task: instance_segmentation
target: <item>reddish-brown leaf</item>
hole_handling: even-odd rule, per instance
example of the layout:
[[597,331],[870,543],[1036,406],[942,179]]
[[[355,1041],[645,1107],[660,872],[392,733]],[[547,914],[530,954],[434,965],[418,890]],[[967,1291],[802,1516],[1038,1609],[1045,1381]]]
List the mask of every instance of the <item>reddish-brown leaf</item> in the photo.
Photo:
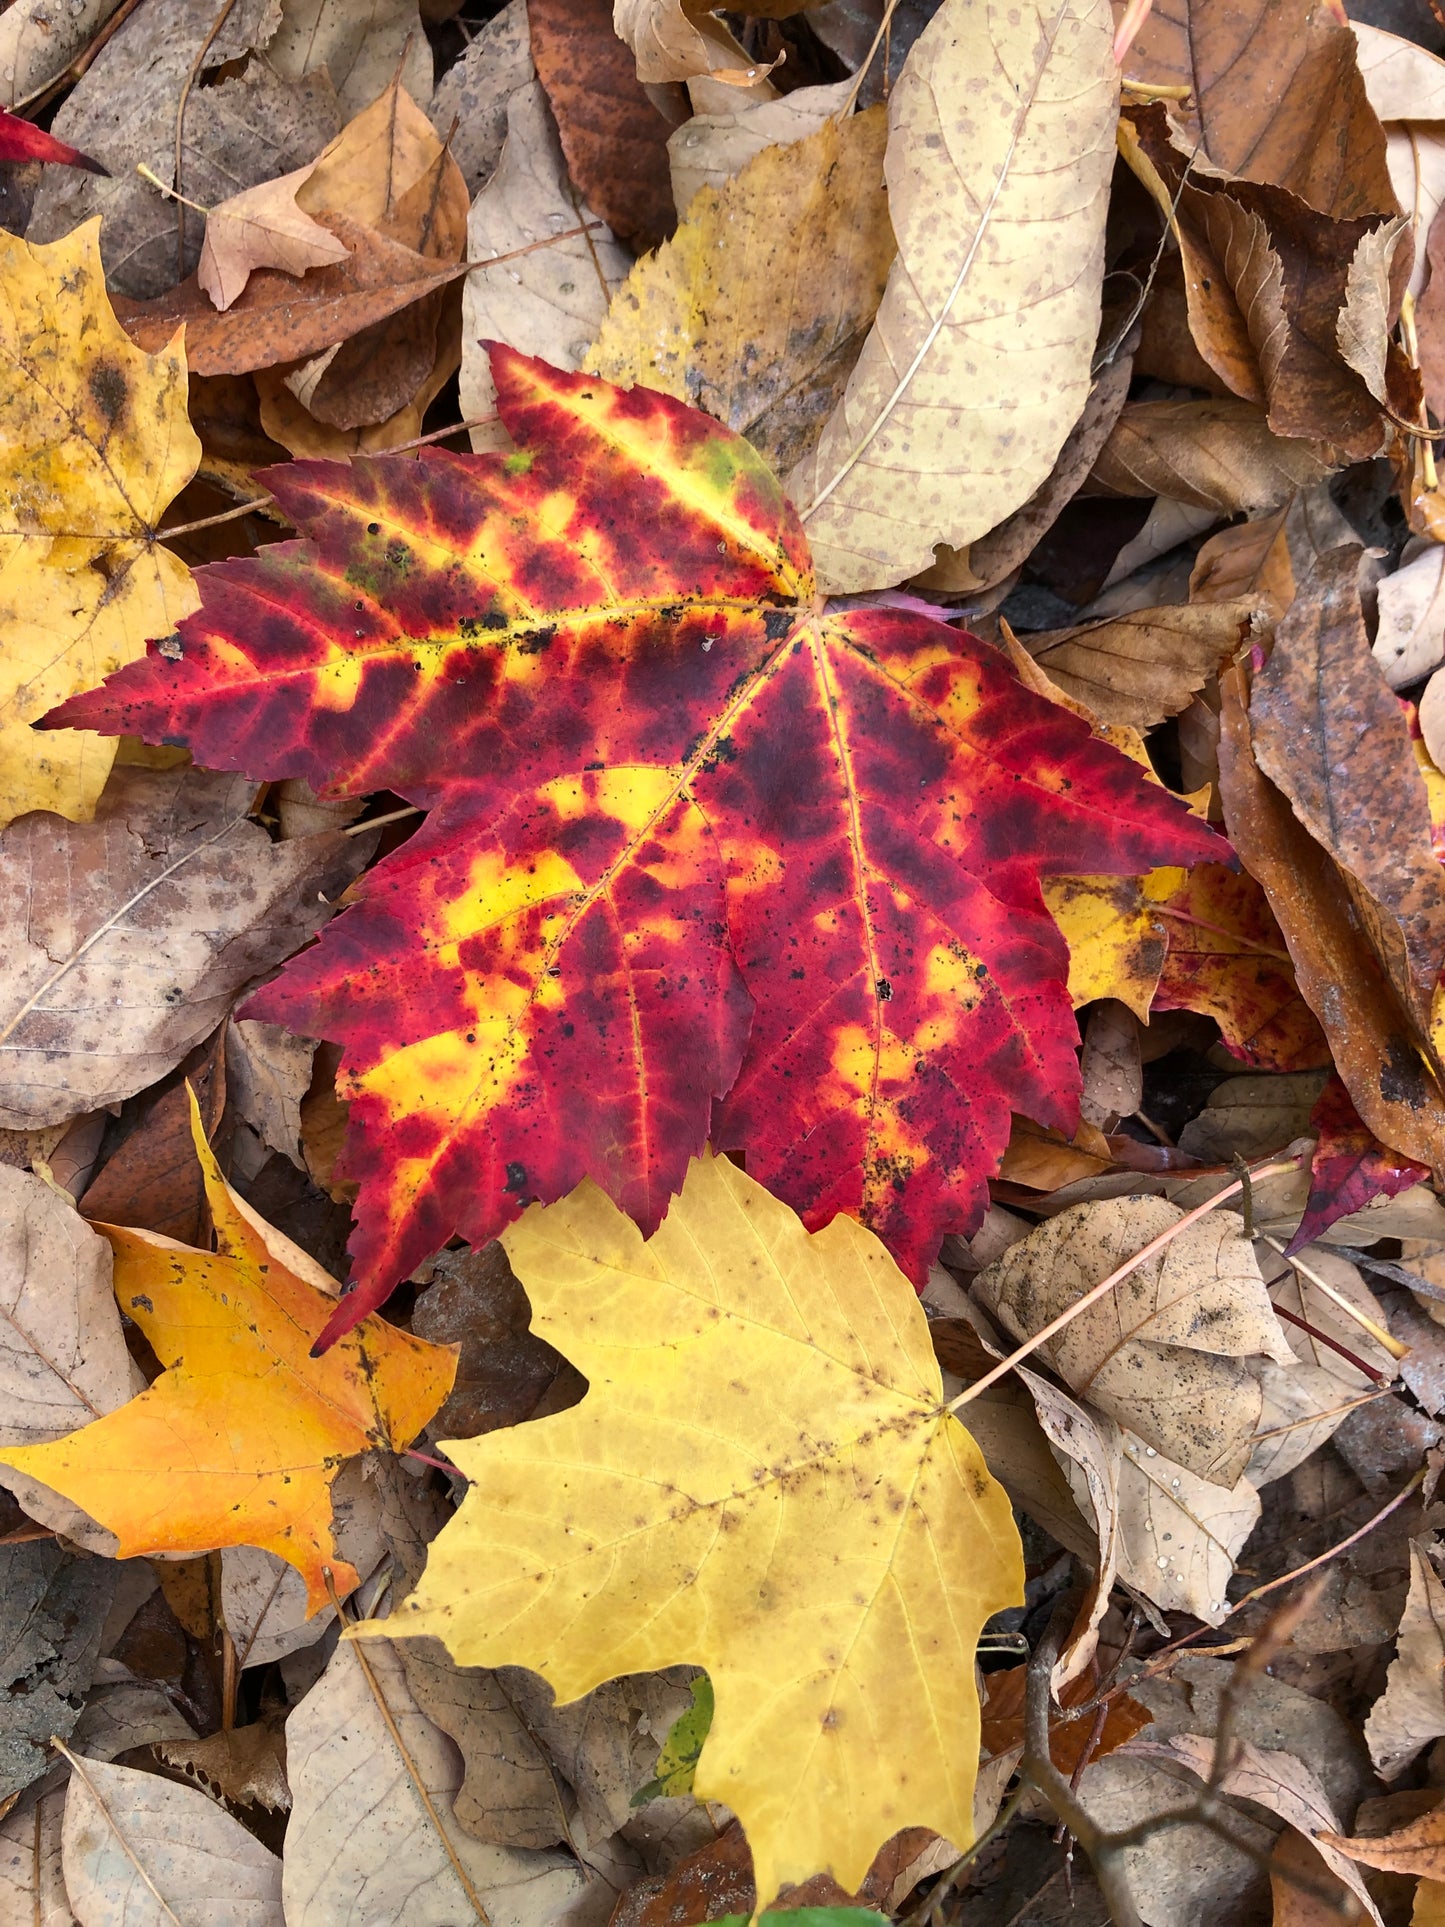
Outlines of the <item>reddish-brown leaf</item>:
[[1310,1122],[1318,1135],[1311,1161],[1311,1187],[1304,1215],[1285,1255],[1303,1248],[1338,1219],[1361,1209],[1377,1196],[1392,1196],[1429,1178],[1430,1168],[1404,1157],[1383,1144],[1364,1124],[1338,1074],[1331,1076],[1314,1107]]

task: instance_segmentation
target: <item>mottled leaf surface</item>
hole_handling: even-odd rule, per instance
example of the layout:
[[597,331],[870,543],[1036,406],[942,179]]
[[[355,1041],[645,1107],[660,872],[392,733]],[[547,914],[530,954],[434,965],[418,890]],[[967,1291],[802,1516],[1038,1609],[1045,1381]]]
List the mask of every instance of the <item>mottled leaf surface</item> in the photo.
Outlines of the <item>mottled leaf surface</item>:
[[917,1280],[946,1232],[975,1225],[1015,1109],[1072,1130],[1078,1090],[1066,947],[1039,894],[1043,875],[1138,872],[1218,854],[1218,840],[1078,719],[1023,688],[992,647],[911,610],[823,605],[798,520],[764,461],[737,435],[678,402],[494,350],[500,412],[519,453],[292,465],[265,478],[305,539],[202,571],[204,607],[174,643],[51,720],[188,742],[201,762],[350,795],[384,787],[432,810],[425,826],[360,885],[357,902],[246,1013],[341,1043],[351,1135],[339,1175],[360,1182],[354,1255],[361,1288],[334,1322],[341,1330],[454,1233],[484,1243],[532,1199],[555,1200],[589,1176],[650,1233],[703,1141],[747,1149],[749,1170],[816,1226],[847,1210],[874,1228]]

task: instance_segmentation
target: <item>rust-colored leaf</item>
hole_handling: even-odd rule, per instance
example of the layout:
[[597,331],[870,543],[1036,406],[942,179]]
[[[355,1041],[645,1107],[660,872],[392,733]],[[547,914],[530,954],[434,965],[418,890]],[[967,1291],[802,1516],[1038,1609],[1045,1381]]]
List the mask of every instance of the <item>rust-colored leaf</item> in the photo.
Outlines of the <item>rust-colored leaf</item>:
[[762,459],[739,436],[669,398],[560,372],[497,348],[492,366],[516,455],[296,465],[266,478],[306,540],[202,572],[206,607],[175,648],[54,719],[189,741],[201,759],[355,794],[384,786],[434,811],[422,830],[369,876],[362,901],[247,1012],[341,1044],[351,1133],[340,1176],[358,1179],[357,1295],[333,1327],[342,1328],[455,1233],[485,1243],[531,1198],[553,1199],[589,1175],[650,1232],[703,1141],[746,1147],[750,1171],[816,1226],[847,1210],[871,1225],[918,1280],[945,1231],[976,1224],[1015,1108],[1072,1131],[1079,1087],[1064,943],[1039,894],[1043,875],[1140,871],[1217,853],[1217,838],[1078,719],[1023,688],[991,647],[912,610],[821,605],[799,523]]
[[658,247],[676,226],[667,145],[670,127],[638,78],[636,58],[614,29],[612,0],[526,0],[532,58],[555,117],[570,176],[586,203],[638,251]]

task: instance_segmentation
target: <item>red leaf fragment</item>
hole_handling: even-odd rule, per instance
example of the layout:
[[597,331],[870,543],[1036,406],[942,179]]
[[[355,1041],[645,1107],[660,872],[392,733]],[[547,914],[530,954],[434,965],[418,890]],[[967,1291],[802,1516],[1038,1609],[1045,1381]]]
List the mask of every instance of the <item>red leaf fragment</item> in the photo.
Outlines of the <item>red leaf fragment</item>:
[[1391,1197],[1429,1178],[1429,1168],[1395,1152],[1377,1139],[1360,1118],[1341,1078],[1333,1072],[1311,1112],[1311,1126],[1319,1133],[1311,1161],[1311,1186],[1304,1216],[1286,1251],[1287,1256],[1301,1249],[1339,1219],[1364,1208],[1375,1196]]
[[77,167],[108,178],[109,170],[101,163],[22,118],[0,108],[0,161],[23,163],[35,161]]

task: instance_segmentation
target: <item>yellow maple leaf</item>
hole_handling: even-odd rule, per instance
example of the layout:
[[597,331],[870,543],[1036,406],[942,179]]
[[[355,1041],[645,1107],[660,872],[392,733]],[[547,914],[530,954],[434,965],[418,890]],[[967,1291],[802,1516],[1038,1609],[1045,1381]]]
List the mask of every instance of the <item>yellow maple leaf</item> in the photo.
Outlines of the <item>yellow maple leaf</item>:
[[83,731],[33,732],[29,725],[60,702],[142,655],[148,638],[164,637],[200,605],[188,568],[155,539],[163,511],[196,471],[201,447],[188,419],[186,364],[181,335],[153,356],[133,345],[110,309],[100,257],[98,218],[49,245],[32,244],[0,231],[0,405],[6,427],[0,459],[0,826],[28,810],[47,809],[76,820],[89,820],[114,758],[116,742]]
[[331,1480],[345,1460],[369,1448],[404,1449],[441,1405],[455,1378],[456,1354],[369,1317],[316,1360],[309,1349],[336,1304],[312,1279],[320,1268],[232,1193],[210,1152],[192,1094],[192,1130],[219,1248],[214,1254],[186,1247],[157,1233],[98,1224],[114,1250],[116,1296],[166,1368],[150,1388],[117,1410],[56,1441],[0,1451],[0,1460],[61,1493],[118,1536],[120,1557],[254,1545],[291,1562],[306,1580],[311,1613],[327,1603],[326,1566],[342,1594],[355,1587],[358,1574],[337,1556],[331,1529]]
[[438,1634],[460,1665],[524,1665],[543,1675],[563,1703],[620,1674],[691,1662],[708,1669],[717,1710],[695,1774],[698,1798],[723,1800],[741,1819],[753,1853],[759,1902],[823,1869],[856,1891],[879,1845],[905,1825],[929,1826],[961,1847],[970,1841],[979,1720],[973,1658],[982,1621],[1022,1598],[1022,1557],[1010,1507],[966,1429],[947,1412],[924,1312],[881,1242],[846,1216],[810,1236],[792,1211],[724,1159],[697,1159],[660,1229],[648,1242],[590,1181],[553,1206],[532,1208],[501,1240],[534,1308],[533,1328],[581,1369],[591,1389],[575,1409],[446,1449],[474,1484],[434,1544],[420,1589],[376,1630],[387,1636]]

